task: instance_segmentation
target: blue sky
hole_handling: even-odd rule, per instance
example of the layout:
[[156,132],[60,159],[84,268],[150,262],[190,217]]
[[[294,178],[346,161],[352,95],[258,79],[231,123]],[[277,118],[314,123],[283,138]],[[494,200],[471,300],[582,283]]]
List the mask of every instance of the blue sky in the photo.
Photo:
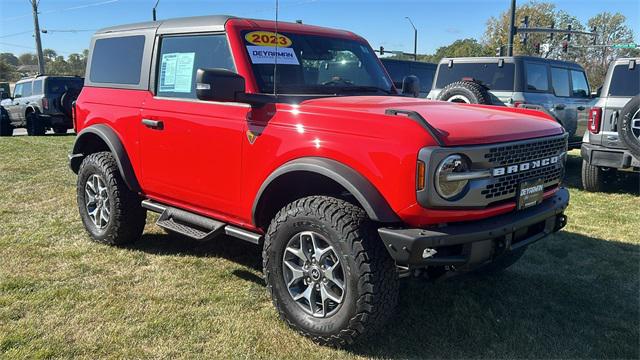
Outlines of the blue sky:
[[[383,46],[389,50],[413,51],[413,31],[405,16],[410,16],[418,29],[419,34],[418,53],[432,53],[437,47],[446,45],[457,39],[471,37],[479,39],[483,34],[486,21],[490,16],[498,14],[508,8],[510,0],[410,0],[392,1],[370,0],[280,0],[280,19],[287,21],[302,19],[305,23],[351,30],[365,37],[374,47]],[[40,18],[41,28],[49,30],[42,38],[44,48],[51,48],[64,55],[87,48],[91,34],[96,29],[113,25],[150,20],[152,7],[156,0],[40,0]],[[258,18],[274,18],[274,0],[234,0],[230,1],[212,0],[159,0],[158,19],[174,17],[216,14],[225,14]],[[10,51],[16,53],[33,51],[34,41],[31,33],[33,24],[28,0],[0,0],[0,52]],[[622,12],[627,16],[629,25],[634,29],[636,43],[640,41],[640,0],[555,0],[556,6],[576,16],[583,22],[601,11]]]

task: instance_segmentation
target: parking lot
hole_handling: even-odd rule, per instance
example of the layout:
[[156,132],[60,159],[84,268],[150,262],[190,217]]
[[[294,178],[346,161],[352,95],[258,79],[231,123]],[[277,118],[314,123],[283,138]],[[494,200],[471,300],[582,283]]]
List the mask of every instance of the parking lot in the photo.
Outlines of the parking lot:
[[500,276],[463,276],[435,283],[412,279],[402,281],[398,314],[378,337],[346,351],[320,347],[296,334],[278,319],[262,281],[260,248],[225,236],[204,244],[164,233],[152,224],[156,217],[149,217],[143,239],[127,247],[107,247],[89,241],[76,212],[75,176],[69,171],[66,158],[75,136],[14,137],[0,140],[0,334],[0,354],[7,358],[93,358],[106,357],[197,358],[400,358],[639,358],[638,347],[640,237],[636,235],[640,226],[637,177],[626,177],[618,191],[607,193],[586,193],[580,189],[580,159],[575,151],[570,154],[566,183],[573,199],[568,210],[569,224],[563,231],[531,247],[522,260]]

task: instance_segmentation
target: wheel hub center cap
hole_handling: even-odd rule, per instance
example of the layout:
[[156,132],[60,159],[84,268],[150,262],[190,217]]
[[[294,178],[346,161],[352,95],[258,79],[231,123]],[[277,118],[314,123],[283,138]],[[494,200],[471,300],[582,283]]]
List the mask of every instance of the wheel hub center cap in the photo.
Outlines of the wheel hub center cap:
[[313,268],[310,272],[310,277],[311,275],[312,280],[317,281],[319,280],[321,276],[321,272],[316,268]]

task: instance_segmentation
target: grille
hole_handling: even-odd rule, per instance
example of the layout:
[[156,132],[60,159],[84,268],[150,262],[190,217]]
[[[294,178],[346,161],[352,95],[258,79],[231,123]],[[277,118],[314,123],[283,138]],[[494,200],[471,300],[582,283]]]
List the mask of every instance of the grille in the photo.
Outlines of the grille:
[[556,155],[566,150],[567,145],[566,140],[563,136],[562,138],[550,139],[536,142],[495,147],[491,148],[485,156],[487,160],[496,166],[500,166],[511,165]]
[[524,180],[531,178],[543,178],[545,184],[547,184],[559,180],[562,176],[562,168],[551,166],[546,168],[541,168],[526,172],[503,176],[496,183],[487,185],[481,193],[488,199],[508,195],[515,194],[518,184]]

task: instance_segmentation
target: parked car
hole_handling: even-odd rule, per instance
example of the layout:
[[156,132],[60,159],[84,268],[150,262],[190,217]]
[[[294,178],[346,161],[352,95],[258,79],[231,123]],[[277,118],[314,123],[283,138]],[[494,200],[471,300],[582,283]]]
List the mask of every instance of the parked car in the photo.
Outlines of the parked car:
[[608,177],[617,170],[640,173],[640,77],[640,58],[622,58],[612,62],[608,70],[603,86],[600,91],[600,97],[590,111],[588,131],[585,135],[581,150],[583,160],[582,169],[582,180],[584,189],[588,191],[601,191],[606,190]]
[[29,135],[44,135],[47,129],[52,129],[56,134],[65,133],[73,127],[72,120],[72,104],[77,97],[83,85],[83,78],[70,76],[35,76],[37,77],[23,79],[17,82],[14,89],[13,98],[9,97],[0,102],[2,114],[0,118],[0,136],[11,136],[15,128],[26,128]]
[[444,58],[439,63],[432,89],[427,99],[469,103],[503,105],[513,107],[525,107],[546,112],[555,118],[569,133],[569,148],[579,148],[587,125],[589,110],[594,103],[587,78],[582,67],[576,63],[528,56],[515,56],[509,57]]
[[146,210],[161,213],[156,224],[169,231],[199,240],[232,241],[218,236],[224,234],[263,246],[264,278],[276,309],[287,324],[320,344],[343,346],[383,325],[398,302],[398,276],[425,270],[430,276],[477,270],[500,271],[517,261],[531,244],[565,226],[569,192],[561,187],[568,137],[560,125],[540,111],[436,102],[400,96],[367,41],[351,32],[280,21],[275,35],[275,22],[222,16],[204,16],[118,26],[98,31],[91,40],[85,84],[74,108],[78,133],[70,158],[70,167],[77,175],[77,201],[80,217],[91,239],[112,246],[138,240],[145,226]]
[[380,58],[380,59],[390,76],[396,88],[401,89],[403,84],[403,80],[408,76],[414,75],[419,79],[420,97],[425,98],[431,89],[437,66],[437,64],[416,61],[400,60],[385,58]]

